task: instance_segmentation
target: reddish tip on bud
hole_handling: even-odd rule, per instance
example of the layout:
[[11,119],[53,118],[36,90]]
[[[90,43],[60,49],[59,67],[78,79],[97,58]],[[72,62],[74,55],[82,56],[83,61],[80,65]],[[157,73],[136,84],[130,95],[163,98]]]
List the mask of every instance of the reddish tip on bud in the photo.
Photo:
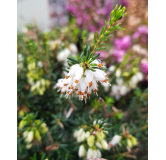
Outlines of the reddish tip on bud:
[[62,89],[62,87],[59,88]]
[[80,80],[75,80],[75,83],[78,83],[79,81]]
[[73,89],[73,86],[71,86],[71,89]]
[[81,91],[80,92],[79,90],[78,95],[81,95]]
[[83,96],[84,99],[86,99],[86,96]]
[[67,76],[65,78],[67,79],[71,76]]
[[63,92],[59,93],[61,94],[65,93]]
[[84,95],[84,92],[81,92],[81,95]]
[[89,84],[89,87],[93,86],[92,85],[92,80]]
[[95,89],[94,92],[97,93],[97,89]]
[[102,81],[106,83],[107,81],[107,79],[104,79],[106,80]]
[[67,84],[64,84],[64,86],[67,86]]
[[88,94],[88,96],[91,96],[91,94]]
[[99,68],[102,68],[102,64],[100,62],[98,65]]
[[77,91],[79,89],[77,88],[74,90]]
[[67,88],[70,89],[70,87]]

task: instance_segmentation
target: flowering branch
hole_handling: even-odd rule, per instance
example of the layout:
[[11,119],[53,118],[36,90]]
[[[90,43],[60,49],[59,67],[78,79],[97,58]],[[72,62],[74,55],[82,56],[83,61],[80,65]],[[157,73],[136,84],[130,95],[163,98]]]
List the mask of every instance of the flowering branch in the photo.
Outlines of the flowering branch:
[[[97,95],[98,86],[97,84],[98,80],[103,86],[110,86],[110,84],[107,80],[107,74],[103,71],[108,69],[102,65],[100,61],[96,59],[99,58],[100,53],[99,53],[95,55],[93,54],[97,51],[99,51],[104,48],[105,43],[101,44],[101,42],[105,41],[112,36],[109,35],[113,33],[118,29],[124,30],[125,29],[119,27],[120,23],[115,26],[112,26],[114,23],[126,15],[126,12],[124,15],[125,9],[125,7],[121,8],[121,6],[118,8],[117,4],[115,8],[111,13],[110,16],[110,22],[105,22],[105,26],[103,27],[102,28],[100,34],[98,35],[97,31],[95,36],[94,34],[94,40],[95,44],[94,48],[92,52],[90,52],[90,46],[85,45],[83,51],[78,59],[72,58],[74,57],[70,57],[66,58],[68,59],[69,70],[66,70],[67,74],[65,78],[66,79],[62,79],[58,80],[58,82],[55,86],[55,88],[59,88],[59,91],[61,91],[62,96],[65,91],[66,93],[66,98],[68,98],[72,95],[74,91],[81,101],[82,101],[84,98],[85,102],[88,97],[90,98],[92,90]],[[109,23],[109,27],[107,29],[107,27]],[[98,40],[95,39],[97,38]]]

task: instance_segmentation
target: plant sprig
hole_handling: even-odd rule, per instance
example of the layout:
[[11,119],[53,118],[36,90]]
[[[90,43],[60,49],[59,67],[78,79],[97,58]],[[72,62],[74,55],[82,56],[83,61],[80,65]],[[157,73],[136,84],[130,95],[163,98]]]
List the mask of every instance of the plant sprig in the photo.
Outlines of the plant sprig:
[[104,46],[107,44],[105,43],[101,43],[108,40],[107,39],[112,37],[112,34],[118,30],[124,30],[124,28],[121,28],[119,22],[117,25],[113,26],[114,23],[119,20],[126,15],[125,11],[125,7],[121,8],[121,6],[116,5],[114,10],[110,13],[110,20],[105,22],[105,26],[103,26],[99,34],[96,30],[96,32],[94,35],[94,44],[95,44],[93,49],[90,53],[90,46],[85,45],[83,50],[80,56],[76,61],[76,59],[72,57],[67,57],[68,61],[67,61],[69,66],[71,66],[75,64],[81,64],[82,68],[83,66],[85,71],[87,68],[92,71],[95,72],[95,69],[105,70],[107,69],[103,67],[99,67],[92,63],[92,62],[98,58],[100,58],[100,53],[99,53],[95,55],[93,54],[97,51],[99,51],[106,48]]

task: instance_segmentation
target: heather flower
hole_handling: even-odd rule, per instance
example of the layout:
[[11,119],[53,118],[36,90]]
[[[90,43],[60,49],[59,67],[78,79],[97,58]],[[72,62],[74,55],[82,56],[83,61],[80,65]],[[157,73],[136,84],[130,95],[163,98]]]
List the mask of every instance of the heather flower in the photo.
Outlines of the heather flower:
[[127,35],[125,36],[121,39],[117,39],[115,40],[115,44],[117,48],[117,49],[121,49],[125,50],[129,48],[131,45],[131,40],[130,36]]
[[109,143],[109,147],[112,147],[116,145],[120,142],[121,138],[121,136],[115,135],[111,141]]
[[79,148],[78,154],[80,158],[81,157],[85,156],[86,152],[86,150],[84,146],[85,145],[81,145]]
[[140,63],[141,71],[147,75],[148,73],[148,61],[146,59],[142,59]]
[[147,26],[143,25],[141,25],[138,29],[138,31],[133,34],[132,38],[135,39],[140,38],[138,37],[142,36],[142,41],[143,43],[147,42],[148,28]]
[[122,62],[124,55],[125,57],[126,52],[124,50],[116,49],[115,49],[113,54],[114,58],[115,56],[118,63]]
[[[95,72],[92,72],[92,71],[88,69],[84,71],[82,67],[78,64],[74,64],[70,69],[69,72],[66,76],[65,79],[60,79],[56,85],[55,84],[55,88],[59,88],[59,92],[60,90],[62,95],[64,93],[66,92],[66,98],[70,97],[74,92],[77,96],[78,96],[80,100],[86,100],[88,96],[90,97],[93,89],[93,92],[97,94],[98,87],[97,82],[99,82],[103,85],[105,85],[110,86],[110,85],[107,81],[107,75],[104,71],[97,69],[95,69]],[[96,66],[102,67],[102,64],[97,60],[96,60],[91,63],[98,65]],[[83,75],[83,71],[85,73]]]

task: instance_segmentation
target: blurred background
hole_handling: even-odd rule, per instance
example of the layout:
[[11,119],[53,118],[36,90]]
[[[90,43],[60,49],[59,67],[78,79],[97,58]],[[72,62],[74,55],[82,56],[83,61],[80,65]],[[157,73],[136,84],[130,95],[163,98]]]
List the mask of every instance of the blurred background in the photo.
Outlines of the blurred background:
[[[73,133],[81,124],[77,121],[78,117],[82,117],[82,113],[88,116],[97,117],[103,117],[104,114],[101,102],[98,101],[99,97],[103,98],[106,104],[109,121],[115,127],[111,132],[111,137],[122,132],[121,124],[124,124],[129,133],[137,138],[137,143],[132,145],[126,144],[127,149],[121,148],[118,150],[102,151],[102,157],[108,159],[116,159],[120,160],[133,159],[145,160],[148,159],[148,0],[45,0],[17,0],[17,102],[17,111],[18,115],[17,120],[17,156],[19,160],[35,159],[42,159],[42,156],[50,160],[55,159],[78,159],[78,145],[77,140],[73,137]],[[95,31],[99,32],[104,25],[105,21],[109,20],[110,13],[116,4],[121,5],[126,7],[127,16],[118,21],[125,30],[118,30],[113,36],[107,40],[107,47],[99,53],[103,63],[108,69],[107,73],[111,87],[107,87],[99,86],[98,98],[95,94],[85,103],[80,101],[74,96],[69,100],[62,96],[62,99],[54,86],[60,78],[64,78],[67,65],[67,57],[70,55],[77,58],[81,53],[85,44],[90,44],[91,48],[94,46],[93,40]],[[130,152],[132,156],[126,157],[121,154],[121,156],[115,156],[125,152]],[[111,138],[108,135],[107,139],[108,143]]]

